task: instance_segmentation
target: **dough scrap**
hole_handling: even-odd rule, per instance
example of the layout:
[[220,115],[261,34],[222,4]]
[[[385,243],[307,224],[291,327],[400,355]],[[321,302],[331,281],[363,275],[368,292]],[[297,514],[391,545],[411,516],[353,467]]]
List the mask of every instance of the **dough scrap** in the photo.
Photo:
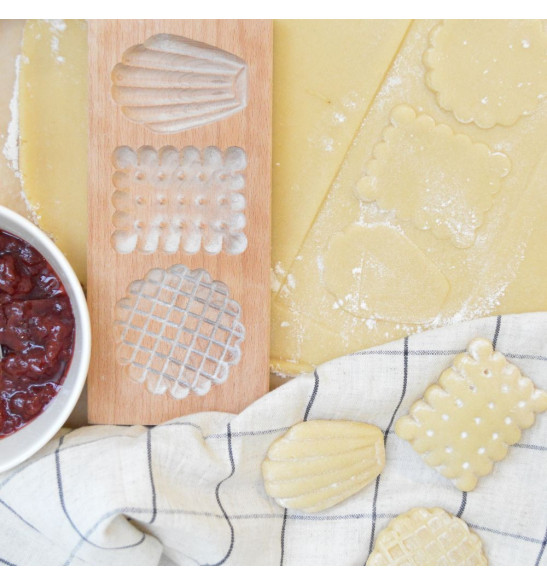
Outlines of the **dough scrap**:
[[366,566],[487,566],[488,562],[484,554],[481,541],[475,533],[471,532],[465,522],[440,508],[414,508],[392,520],[378,536],[373,550],[367,561]]
[[471,492],[476,486],[479,478],[490,473],[495,462],[501,460],[507,455],[508,447],[520,441],[522,430],[531,427],[535,420],[535,414],[547,410],[547,393],[536,388],[530,379],[523,376],[518,368],[506,360],[503,354],[494,350],[490,341],[478,337],[468,344],[467,352],[456,356],[452,366],[442,372],[437,383],[430,385],[423,397],[412,405],[408,415],[401,417],[395,424],[396,435],[408,441],[427,463],[453,482],[458,489]]
[[452,112],[461,123],[473,122],[481,128],[490,128],[498,124],[508,126],[512,125],[522,116],[536,110],[547,92],[547,36],[543,31],[541,22],[529,20],[499,20],[489,21],[487,27],[484,20],[447,20],[433,29],[430,36],[430,46],[424,54],[424,62],[428,69],[426,83],[436,94],[440,106]]
[[309,513],[318,512],[330,508],[352,496],[374,480],[381,472],[385,464],[384,440],[382,431],[375,426],[361,422],[343,421],[316,420],[303,422],[295,425],[284,435],[273,442],[262,465],[265,490],[282,507],[301,510]]
[[421,250],[395,228],[383,224],[368,226],[353,224],[343,232],[335,234],[329,242],[324,262],[325,268],[325,286],[330,291],[340,308],[360,318],[378,318],[391,321],[400,322],[407,318],[409,304],[413,307],[413,317],[416,322],[427,322],[438,314],[449,291],[449,284],[446,278]]
[[499,152],[492,152],[484,143],[473,143],[466,134],[456,134],[448,125],[436,123],[429,115],[419,114],[409,105],[396,106],[391,115],[391,124],[383,131],[383,140],[375,146],[372,159],[367,163],[365,176],[361,178],[357,186],[358,195],[366,202],[376,201],[385,210],[395,209],[397,216],[404,220],[412,220],[418,229],[431,230],[439,239],[449,239],[457,247],[469,247],[474,243],[476,231],[483,223],[485,214],[492,206],[494,197],[500,188],[500,179],[509,173],[510,165],[507,156]]

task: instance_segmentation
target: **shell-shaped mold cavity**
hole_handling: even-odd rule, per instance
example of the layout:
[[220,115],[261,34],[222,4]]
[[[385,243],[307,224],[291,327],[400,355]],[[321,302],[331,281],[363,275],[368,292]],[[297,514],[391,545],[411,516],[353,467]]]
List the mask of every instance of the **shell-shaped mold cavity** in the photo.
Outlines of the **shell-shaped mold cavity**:
[[378,536],[374,548],[367,561],[366,566],[487,566],[488,562],[484,554],[480,538],[470,530],[465,522],[440,508],[415,508],[394,518]]
[[203,269],[191,270],[183,265],[174,265],[166,270],[158,268],[149,271],[143,280],[133,281],[128,288],[126,297],[117,302],[115,309],[115,333],[117,345],[116,358],[129,378],[135,382],[144,384],[148,391],[155,394],[164,394],[167,390],[176,399],[184,398],[190,391],[200,395],[206,394],[213,384],[221,384],[227,380],[231,366],[239,362],[241,355],[240,344],[245,338],[245,329],[241,321],[241,309],[238,303],[231,299],[228,287],[220,281],[213,281],[209,273]]
[[345,500],[359,491],[374,480],[381,472],[385,464],[385,456],[383,435],[380,429],[370,424],[347,421],[314,420],[301,423],[294,426],[284,435],[273,442],[262,465],[262,472],[266,491],[282,507],[312,513],[327,509]]
[[245,108],[247,103],[247,64],[236,56],[216,47],[183,37],[169,34],[159,34],[151,37],[143,43],[132,47],[125,51],[121,60],[112,71],[112,96],[126,117],[132,121],[141,124],[158,133],[175,133],[224,119]]

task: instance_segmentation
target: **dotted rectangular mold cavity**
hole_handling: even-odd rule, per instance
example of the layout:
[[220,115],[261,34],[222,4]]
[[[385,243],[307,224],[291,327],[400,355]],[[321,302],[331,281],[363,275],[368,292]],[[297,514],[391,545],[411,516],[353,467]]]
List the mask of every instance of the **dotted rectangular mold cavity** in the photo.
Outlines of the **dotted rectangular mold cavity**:
[[180,250],[192,255],[203,249],[208,254],[218,254],[222,252],[232,255],[242,254],[247,247],[247,240],[244,230],[246,223],[245,214],[246,200],[244,195],[245,183],[246,154],[241,148],[231,147],[223,151],[213,145],[201,150],[190,146],[179,150],[169,146],[157,150],[150,146],[144,146],[135,151],[126,145],[114,150],[113,163],[116,170],[113,175],[113,183],[116,189],[111,200],[114,207],[113,224],[115,228],[111,241],[113,247],[118,253],[125,254],[135,251],[143,253],[153,253],[161,250],[168,253],[174,253]]

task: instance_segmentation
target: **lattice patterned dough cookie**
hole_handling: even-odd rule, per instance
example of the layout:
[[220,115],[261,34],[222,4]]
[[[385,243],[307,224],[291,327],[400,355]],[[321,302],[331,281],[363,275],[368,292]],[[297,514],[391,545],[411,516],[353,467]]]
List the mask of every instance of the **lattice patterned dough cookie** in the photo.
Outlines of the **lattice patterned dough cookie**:
[[285,508],[302,510],[306,512],[319,512],[335,505],[355,494],[375,479],[381,472],[385,464],[385,456],[383,435],[381,430],[375,426],[360,422],[316,420],[300,423],[294,426],[283,436],[273,442],[262,465],[262,470],[266,492]]
[[464,491],[470,491],[475,488],[479,477],[489,474],[495,462],[501,460],[506,456],[509,446],[519,441],[522,430],[534,424],[535,414],[547,410],[547,393],[536,388],[531,380],[523,376],[516,366],[508,362],[503,354],[493,350],[492,344],[486,339],[476,338],[469,344],[467,352],[457,356],[451,367],[443,371],[437,383],[430,386],[422,398],[413,404],[408,415],[400,418],[395,425],[396,434],[407,440],[429,465],[439,470],[442,475],[453,480],[456,487]]
[[451,515],[439,508],[414,508],[392,520],[377,538],[374,549],[366,562],[366,566],[484,566],[488,564],[479,537],[470,530],[464,521]]

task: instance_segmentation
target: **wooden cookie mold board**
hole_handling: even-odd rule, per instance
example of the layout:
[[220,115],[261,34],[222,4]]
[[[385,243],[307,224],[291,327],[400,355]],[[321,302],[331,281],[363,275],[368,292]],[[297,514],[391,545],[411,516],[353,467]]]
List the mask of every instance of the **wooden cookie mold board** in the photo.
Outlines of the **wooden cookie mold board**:
[[156,20],[89,21],[89,211],[88,298],[94,343],[88,380],[88,415],[90,423],[157,424],[184,414],[205,411],[239,412],[267,391],[269,373],[271,137],[272,21]]

